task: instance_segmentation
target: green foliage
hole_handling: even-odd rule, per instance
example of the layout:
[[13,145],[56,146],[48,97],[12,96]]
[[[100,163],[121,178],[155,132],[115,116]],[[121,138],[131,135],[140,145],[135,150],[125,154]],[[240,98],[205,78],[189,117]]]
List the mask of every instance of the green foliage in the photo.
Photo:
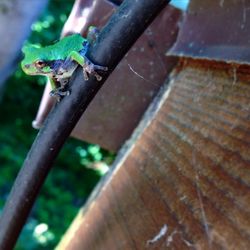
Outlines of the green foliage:
[[[15,250],[31,250],[53,249],[60,239],[79,209],[86,200],[89,194],[97,182],[107,169],[107,164],[110,164],[113,159],[113,155],[97,146],[86,143],[73,139],[69,139],[57,159],[35,204],[30,217],[22,233]],[[0,107],[0,160],[1,164],[0,175],[0,210],[3,205],[8,195],[14,180],[37,133],[31,126],[32,120],[35,116],[44,87],[45,79],[41,77],[34,77],[26,76],[18,66],[16,71],[8,81],[3,101]],[[59,38],[61,29],[69,14],[73,4],[73,0],[67,1],[51,0],[49,6],[38,21],[32,25],[32,33],[28,42],[40,44],[49,44]]]

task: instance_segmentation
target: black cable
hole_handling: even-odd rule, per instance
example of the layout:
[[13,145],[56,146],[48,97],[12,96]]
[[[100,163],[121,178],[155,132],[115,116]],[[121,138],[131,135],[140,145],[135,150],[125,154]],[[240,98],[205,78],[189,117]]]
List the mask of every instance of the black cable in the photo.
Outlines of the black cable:
[[122,5],[120,4],[124,1],[122,0],[105,0],[117,6]]
[[0,218],[0,250],[11,250],[14,246],[22,228],[28,216],[40,189],[44,182],[47,175],[51,168],[54,161],[67,138],[89,104],[103,84],[108,76],[151,22],[166,5],[170,1],[164,0],[145,0],[143,1],[125,0],[110,19],[100,34],[95,45],[89,51],[88,56],[94,63],[108,67],[109,69],[102,81],[98,81],[92,76],[88,81],[84,81],[81,67],[79,67],[70,82],[69,86],[71,94],[58,103],[51,112],[48,117],[43,128],[39,132],[29,152],[17,177]]

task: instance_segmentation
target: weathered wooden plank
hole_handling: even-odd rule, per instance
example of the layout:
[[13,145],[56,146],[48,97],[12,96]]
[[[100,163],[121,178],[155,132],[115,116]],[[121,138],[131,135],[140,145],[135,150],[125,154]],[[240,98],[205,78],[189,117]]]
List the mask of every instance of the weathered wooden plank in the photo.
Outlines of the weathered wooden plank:
[[250,139],[250,71],[246,66],[238,67],[235,72],[234,66],[222,63],[205,61],[197,61],[188,59],[182,62],[161,96],[151,106],[131,140],[130,145],[122,154],[104,183],[98,188],[99,194],[90,201],[88,207],[84,213],[80,213],[58,248],[70,250],[87,249],[238,249],[250,249],[250,243]]

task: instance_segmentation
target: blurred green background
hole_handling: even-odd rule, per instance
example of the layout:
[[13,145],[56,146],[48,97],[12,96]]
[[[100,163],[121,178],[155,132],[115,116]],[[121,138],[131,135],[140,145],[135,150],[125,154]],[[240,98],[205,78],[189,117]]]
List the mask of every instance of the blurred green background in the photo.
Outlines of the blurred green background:
[[[91,191],[101,177],[106,171],[108,165],[112,162],[114,155],[102,149],[98,146],[82,142],[71,138],[67,142],[56,161],[52,170],[34,206],[30,217],[23,230],[15,249],[22,250],[54,249],[54,248],[64,233],[80,207],[83,205]],[[46,81],[43,77],[31,77],[24,74],[19,65],[13,75],[9,78],[0,107],[0,160],[1,164],[0,175],[0,210],[2,209],[10,190],[14,180],[37,133],[30,125],[35,116]],[[31,26],[32,32],[27,42],[45,45],[58,40],[62,27],[68,16],[75,0],[64,1],[62,5],[60,0],[50,0],[48,7],[37,21]],[[94,167],[97,162],[99,167]]]

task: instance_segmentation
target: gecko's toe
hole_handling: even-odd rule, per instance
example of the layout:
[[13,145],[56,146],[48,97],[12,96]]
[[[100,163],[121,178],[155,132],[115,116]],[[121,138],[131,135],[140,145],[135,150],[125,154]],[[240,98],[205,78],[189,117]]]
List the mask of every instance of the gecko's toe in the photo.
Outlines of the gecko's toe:
[[103,67],[102,70],[104,71],[108,71],[108,67]]
[[102,77],[100,75],[96,74],[95,76],[97,80],[97,81],[101,81],[102,79]]
[[53,90],[49,93],[51,97],[55,98],[57,102],[60,102],[61,100],[61,96],[55,91]]
[[93,69],[94,71],[98,70],[103,71],[108,71],[108,67],[97,65],[93,64]]
[[62,101],[61,100],[64,96],[68,96],[70,95],[70,91],[68,90],[64,91],[66,90],[61,90],[60,88],[58,89],[53,90],[50,92],[50,96],[55,98],[57,101],[58,102]]
[[53,97],[57,94],[55,94],[55,90],[51,90],[53,91],[50,91],[49,95],[52,97]]
[[84,80],[87,81],[88,81],[89,77],[88,76],[87,69],[85,68],[83,68],[83,72]]
[[87,81],[89,80],[89,78],[87,74],[84,74],[84,80]]

